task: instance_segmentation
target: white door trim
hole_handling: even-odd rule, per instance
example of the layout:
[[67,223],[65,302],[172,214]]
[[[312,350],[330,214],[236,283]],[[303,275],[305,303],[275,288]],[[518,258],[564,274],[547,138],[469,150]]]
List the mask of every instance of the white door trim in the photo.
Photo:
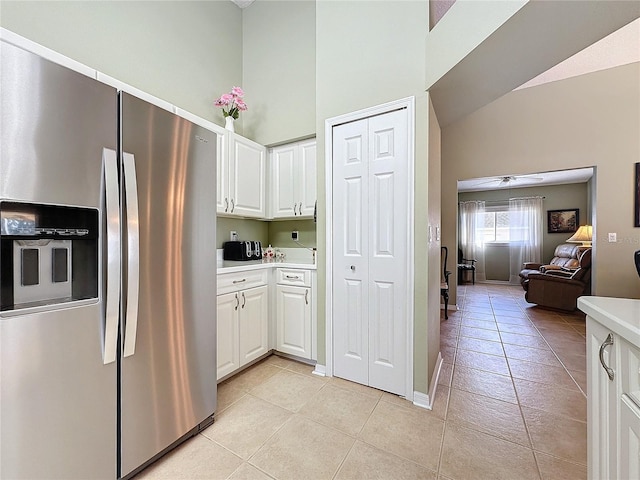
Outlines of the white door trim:
[[415,150],[415,97],[409,97],[334,117],[325,120],[325,178],[326,200],[326,217],[325,221],[326,237],[325,241],[326,293],[325,315],[326,319],[326,376],[333,376],[333,298],[332,294],[333,278],[333,247],[332,243],[333,233],[332,225],[333,191],[333,127],[342,124],[363,119],[401,109],[407,109],[408,177],[409,206],[407,210],[408,220],[407,245],[407,302],[406,307],[407,317],[407,346],[405,396],[407,400],[412,401],[414,397],[413,380],[414,358],[414,341],[413,337],[414,327],[414,176]]

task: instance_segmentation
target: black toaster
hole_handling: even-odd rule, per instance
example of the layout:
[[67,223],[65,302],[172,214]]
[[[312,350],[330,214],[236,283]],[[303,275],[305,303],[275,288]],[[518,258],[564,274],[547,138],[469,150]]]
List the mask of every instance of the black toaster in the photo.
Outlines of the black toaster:
[[257,241],[228,241],[223,244],[223,260],[240,261],[258,260],[262,259],[262,253],[261,242]]

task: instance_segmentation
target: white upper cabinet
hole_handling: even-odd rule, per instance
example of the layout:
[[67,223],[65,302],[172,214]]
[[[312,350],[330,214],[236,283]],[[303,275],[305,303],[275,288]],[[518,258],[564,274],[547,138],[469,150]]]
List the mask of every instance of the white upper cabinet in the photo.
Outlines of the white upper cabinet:
[[271,218],[289,218],[312,217],[314,213],[316,198],[316,140],[312,139],[272,148],[270,156],[271,170],[270,194]]
[[222,138],[219,136],[218,143],[217,214],[225,216],[234,216],[260,218],[266,218],[266,166],[265,162],[266,154],[266,148],[259,144],[227,130]]

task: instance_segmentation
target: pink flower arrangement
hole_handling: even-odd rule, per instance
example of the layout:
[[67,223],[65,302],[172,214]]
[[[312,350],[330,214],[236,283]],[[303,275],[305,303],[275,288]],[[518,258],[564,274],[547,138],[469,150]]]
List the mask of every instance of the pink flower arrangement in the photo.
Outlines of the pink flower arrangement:
[[240,111],[246,111],[248,107],[247,106],[243,99],[244,95],[242,88],[234,86],[229,93],[222,94],[214,103],[214,106],[222,108],[223,115],[225,118],[230,116],[234,119],[237,119]]

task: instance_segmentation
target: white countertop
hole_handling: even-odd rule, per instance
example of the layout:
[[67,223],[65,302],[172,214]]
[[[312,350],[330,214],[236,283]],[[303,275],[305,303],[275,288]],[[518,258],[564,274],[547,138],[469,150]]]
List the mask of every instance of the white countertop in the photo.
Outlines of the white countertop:
[[591,296],[583,296],[578,298],[578,308],[592,318],[631,343],[640,349],[640,300],[634,299]]
[[306,248],[279,248],[278,250],[286,255],[283,259],[278,259],[247,261],[233,261],[223,260],[223,253],[222,249],[217,249],[217,273],[220,274],[237,272],[269,268],[295,268],[313,270],[317,270],[315,259],[316,257],[314,252]]
[[290,260],[285,258],[284,260],[278,260],[234,261],[224,261],[218,262],[217,269],[218,274],[230,273],[244,271],[268,268],[296,268],[301,269],[316,270],[317,268],[316,264],[311,260],[301,259],[292,259]]

